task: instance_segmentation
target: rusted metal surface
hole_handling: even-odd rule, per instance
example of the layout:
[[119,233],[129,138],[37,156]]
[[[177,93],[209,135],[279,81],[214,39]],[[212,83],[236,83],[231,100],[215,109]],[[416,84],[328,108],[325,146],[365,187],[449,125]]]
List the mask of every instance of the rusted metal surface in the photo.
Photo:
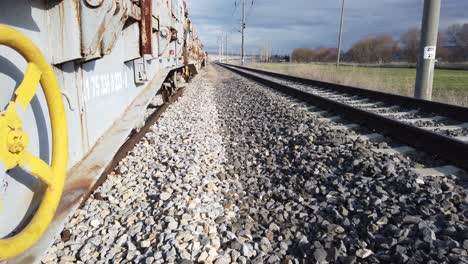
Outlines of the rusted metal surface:
[[131,9],[132,3],[127,1],[116,1],[112,16],[109,16],[106,25],[106,31],[103,33],[101,50],[102,54],[110,54],[119,36],[120,36],[125,23],[129,17],[129,14]]
[[158,56],[164,56],[164,55],[168,49],[168,47],[171,41],[172,36],[172,32],[169,27],[165,26],[160,26],[159,37],[159,43]]
[[[50,16],[57,20],[48,24],[49,30],[52,36],[49,40],[54,47],[51,51],[50,58],[53,64],[58,64],[79,59],[84,61],[102,57],[104,55],[110,54],[122,32],[124,28],[125,23],[131,18],[133,22],[141,20],[141,8],[134,1],[126,0],[75,0],[65,1],[53,0],[48,3]],[[149,10],[151,13],[151,5],[153,0],[143,0],[145,6],[150,6]]]
[[125,52],[123,53],[123,57],[124,61],[128,61],[137,59],[141,57],[140,50],[140,41],[139,37],[140,31],[139,23],[132,23],[124,28],[121,38],[125,40],[123,44]]
[[152,0],[140,0],[141,16],[141,35],[140,33],[141,41],[141,54],[142,56],[146,54],[151,54],[153,53],[152,48],[152,33],[153,29],[152,22],[153,15],[152,14]]
[[100,47],[101,43],[106,27],[108,16],[112,15],[116,7],[116,3],[113,1],[106,0],[97,8],[84,4],[81,5],[80,11],[81,33],[81,52],[86,60],[96,58],[101,56],[100,51]]
[[54,22],[48,24],[48,29],[50,33],[50,37],[49,40],[54,43],[56,48],[52,49],[48,57],[52,64],[58,64],[81,58],[81,33],[80,0],[60,1],[49,1],[49,11],[50,16],[55,18]]
[[130,7],[128,15],[129,15],[129,17],[136,21],[140,21],[141,19],[141,10],[138,5],[134,1]]

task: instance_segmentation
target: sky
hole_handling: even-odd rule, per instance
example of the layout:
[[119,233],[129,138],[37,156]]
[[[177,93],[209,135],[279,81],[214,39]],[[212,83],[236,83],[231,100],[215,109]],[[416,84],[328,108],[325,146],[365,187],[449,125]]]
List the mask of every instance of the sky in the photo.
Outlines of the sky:
[[[261,47],[270,47],[273,54],[287,54],[297,47],[307,47],[312,48],[337,46],[342,0],[246,0],[246,54],[257,53]],[[344,50],[350,48],[354,42],[364,37],[372,35],[391,34],[396,38],[410,28],[420,27],[421,23],[424,0],[346,0],[343,39]],[[240,34],[242,13],[242,0],[188,0],[190,16],[205,46],[207,52],[218,53],[218,40],[221,32],[227,32],[230,51],[239,53],[241,40]],[[468,0],[442,0],[440,24],[440,29],[443,30],[453,23],[468,23]]]

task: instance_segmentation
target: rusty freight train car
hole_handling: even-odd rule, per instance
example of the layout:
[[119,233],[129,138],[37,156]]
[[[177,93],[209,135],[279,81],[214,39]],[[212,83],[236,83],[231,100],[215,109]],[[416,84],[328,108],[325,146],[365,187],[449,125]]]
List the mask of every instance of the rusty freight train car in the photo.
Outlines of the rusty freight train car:
[[38,261],[63,228],[64,224],[71,217],[83,198],[93,187],[130,133],[144,121],[147,106],[159,97],[164,104],[164,98],[183,86],[206,62],[203,46],[189,18],[186,1],[173,0],[19,0],[17,1],[0,1],[0,79],[2,86],[0,100],[0,263],[29,263]]

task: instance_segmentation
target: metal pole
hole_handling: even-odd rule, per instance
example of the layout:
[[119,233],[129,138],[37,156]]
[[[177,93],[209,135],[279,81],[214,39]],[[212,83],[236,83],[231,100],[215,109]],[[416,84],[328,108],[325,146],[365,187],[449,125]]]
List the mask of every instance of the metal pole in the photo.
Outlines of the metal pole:
[[221,61],[224,61],[224,40],[223,33],[221,33],[221,38],[220,36],[221,40]]
[[245,16],[245,0],[243,0],[242,20],[242,36],[241,53],[241,64],[244,65],[244,51],[245,29],[246,25]]
[[218,50],[219,54],[218,61],[222,62],[221,61],[221,38],[218,38]]
[[225,49],[226,57],[226,61],[227,63],[229,59],[228,46],[228,34],[226,31],[225,40],[225,44],[226,48]]
[[341,20],[340,23],[339,37],[338,42],[338,50],[336,66],[338,68],[340,64],[341,47],[342,45],[342,34],[344,19],[345,1],[346,0],[342,0]]
[[438,34],[441,0],[425,0],[424,5],[424,11],[422,23],[421,38],[417,67],[417,71],[414,96],[419,99],[432,100],[432,90],[434,74],[434,70],[436,55],[437,40]]

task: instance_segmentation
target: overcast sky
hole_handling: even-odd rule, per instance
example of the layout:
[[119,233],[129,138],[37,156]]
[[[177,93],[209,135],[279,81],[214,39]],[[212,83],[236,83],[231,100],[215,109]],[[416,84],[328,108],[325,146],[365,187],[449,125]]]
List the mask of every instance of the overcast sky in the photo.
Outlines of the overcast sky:
[[[339,18],[341,10],[341,0],[255,0],[252,6],[252,0],[247,0],[246,52],[256,52],[263,46],[270,45],[274,53],[288,53],[296,47],[317,47],[336,46],[339,27]],[[412,27],[420,27],[424,0],[346,0],[345,23],[343,38],[343,45],[347,49],[357,40],[369,35],[382,34],[391,34],[397,37],[403,32]],[[230,32],[230,48],[239,53],[240,41],[241,15],[242,9],[241,4],[242,0],[237,0],[237,8],[234,4],[236,0],[189,0],[190,15],[208,52],[218,52],[217,40],[221,31]],[[441,29],[445,29],[449,24],[468,22],[468,0],[443,0],[441,14]]]

